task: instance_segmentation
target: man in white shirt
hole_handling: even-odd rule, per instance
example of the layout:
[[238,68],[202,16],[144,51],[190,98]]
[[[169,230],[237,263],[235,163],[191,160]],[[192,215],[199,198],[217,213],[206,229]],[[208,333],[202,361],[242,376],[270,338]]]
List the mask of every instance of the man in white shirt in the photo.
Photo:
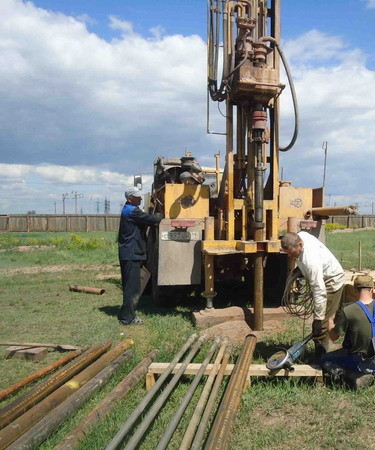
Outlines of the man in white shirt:
[[315,336],[316,356],[319,357],[327,351],[329,344],[328,323],[329,319],[333,319],[339,306],[345,281],[345,275],[342,267],[335,257],[325,245],[312,235],[302,231],[298,233],[287,232],[281,239],[281,245],[283,249],[290,257],[295,259],[298,267],[310,285],[313,297],[314,311],[314,318],[312,326],[313,332]]

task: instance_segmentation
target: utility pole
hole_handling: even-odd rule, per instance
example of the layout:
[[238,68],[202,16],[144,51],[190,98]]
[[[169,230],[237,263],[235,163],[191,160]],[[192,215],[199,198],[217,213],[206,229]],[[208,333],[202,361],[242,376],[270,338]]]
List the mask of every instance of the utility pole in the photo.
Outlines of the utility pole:
[[57,212],[56,205],[56,201],[54,201],[54,212],[55,216]]
[[110,212],[110,200],[106,198],[105,197],[104,208],[104,214],[109,214]]
[[65,201],[68,196],[68,194],[66,193],[64,194],[62,194],[63,209],[63,213],[65,216]]
[[78,198],[82,198],[83,196],[84,195],[76,192],[78,191],[72,191],[73,197],[75,201],[75,214],[77,214],[77,200]]
[[99,214],[100,212],[100,202],[98,199],[96,202],[96,213]]
[[324,150],[324,164],[323,181],[323,188],[325,187],[326,173],[327,154],[328,142],[326,141],[324,141],[322,145],[322,147]]

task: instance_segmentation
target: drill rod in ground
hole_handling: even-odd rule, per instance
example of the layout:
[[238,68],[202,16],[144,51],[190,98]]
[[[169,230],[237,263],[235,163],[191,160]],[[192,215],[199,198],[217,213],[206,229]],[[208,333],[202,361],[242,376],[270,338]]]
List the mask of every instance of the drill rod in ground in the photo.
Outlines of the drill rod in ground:
[[202,335],[195,344],[176,373],[163,391],[152,406],[147,414],[136,430],[134,434],[124,448],[127,450],[134,450],[144,435],[146,431],[168,398],[170,394],[176,385],[183,374],[185,372],[186,368],[200,348],[206,338]]
[[238,407],[248,379],[249,368],[251,363],[256,344],[257,339],[255,335],[250,334],[245,339],[244,345],[232,373],[223,398],[220,405],[205,446],[205,450],[221,449],[222,450],[228,447],[228,446]]
[[79,423],[77,427],[72,430],[66,438],[57,445],[54,450],[70,450],[77,447],[80,441],[82,441],[98,422],[108,414],[118,402],[122,400],[132,388],[136,386],[141,379],[147,372],[150,365],[156,357],[157,352],[154,350],[149,353],[148,357],[144,359],[108,394],[100,404],[96,407]]
[[219,369],[220,364],[223,358],[224,353],[228,344],[228,338],[224,338],[212,368],[200,397],[185,433],[182,441],[180,445],[179,450],[189,450],[196,430],[199,424],[200,419],[204,411],[205,406],[213,384]]
[[218,374],[217,375],[215,382],[208,400],[203,414],[191,447],[192,450],[201,450],[203,441],[206,427],[210,417],[215,404],[215,401],[219,391],[224,375],[225,370],[230,358],[233,346],[229,344],[225,351]]
[[25,433],[8,448],[10,450],[31,450],[36,448],[48,438],[59,426],[63,421],[79,409],[86,401],[90,399],[92,395],[106,384],[118,367],[130,359],[133,355],[133,350],[128,350],[110,363],[95,376],[76,392],[48,414],[34,426]]
[[189,389],[185,395],[167,428],[159,442],[155,450],[163,450],[167,448],[168,444],[174,433],[199,383],[212,357],[220,343],[220,338],[217,338],[212,345],[207,355],[200,368],[195,376],[193,381]]
[[189,337],[189,338],[183,346],[167,368],[165,372],[159,377],[153,388],[149,391],[130,416],[125,423],[117,433],[105,450],[115,450],[119,446],[126,435],[131,429],[139,417],[143,412],[156,393],[173,370],[176,365],[187,350],[197,338],[197,334],[196,333]]

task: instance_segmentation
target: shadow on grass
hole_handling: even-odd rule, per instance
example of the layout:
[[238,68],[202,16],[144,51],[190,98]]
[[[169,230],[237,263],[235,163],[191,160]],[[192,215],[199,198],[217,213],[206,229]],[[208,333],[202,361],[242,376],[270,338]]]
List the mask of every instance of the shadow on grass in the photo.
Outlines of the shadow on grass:
[[[174,316],[178,315],[189,320],[191,319],[191,313],[195,308],[196,302],[184,305],[179,302],[178,306],[162,307],[156,306],[152,301],[151,297],[147,296],[142,296],[139,302],[137,307],[137,311],[139,311],[146,315]],[[121,307],[121,305],[116,306],[114,305],[107,305],[99,308],[100,311],[108,315],[117,317]]]

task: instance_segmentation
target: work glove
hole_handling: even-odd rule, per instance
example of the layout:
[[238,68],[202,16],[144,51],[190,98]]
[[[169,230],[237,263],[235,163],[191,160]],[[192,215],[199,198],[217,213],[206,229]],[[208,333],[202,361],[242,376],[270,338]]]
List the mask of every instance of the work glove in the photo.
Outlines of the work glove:
[[155,213],[154,216],[158,221],[159,223],[164,217],[163,213],[159,212],[157,213]]
[[312,330],[314,337],[318,337],[322,335],[322,320],[314,319],[312,323]]

